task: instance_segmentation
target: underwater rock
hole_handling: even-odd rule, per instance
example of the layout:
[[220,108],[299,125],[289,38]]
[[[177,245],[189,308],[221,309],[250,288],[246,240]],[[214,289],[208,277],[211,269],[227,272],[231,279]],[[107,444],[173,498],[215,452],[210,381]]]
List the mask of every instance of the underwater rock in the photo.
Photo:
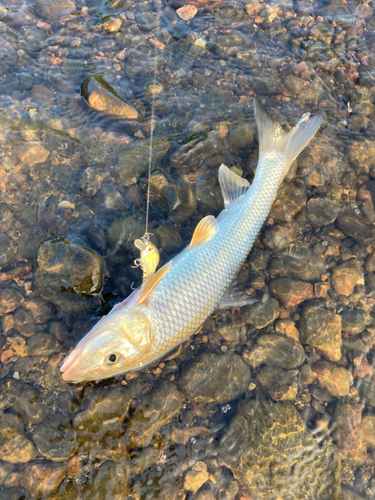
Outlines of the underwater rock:
[[275,366],[286,369],[292,369],[301,365],[305,359],[305,353],[301,344],[296,340],[281,335],[273,334],[264,334],[259,337],[255,346],[249,349],[245,349],[241,357],[254,369],[262,364],[266,364],[271,366]]
[[336,223],[339,229],[348,236],[352,238],[360,244],[365,246],[369,245],[374,242],[375,238],[375,228],[372,224],[362,217],[351,213],[342,213],[344,214],[339,214],[336,220]]
[[76,11],[76,7],[75,3],[71,0],[35,0],[35,7],[36,11],[40,16],[45,18],[52,22],[63,22],[73,18],[72,17],[71,14]]
[[0,409],[2,412],[7,409],[13,406],[17,401],[21,390],[23,385],[21,381],[13,379],[3,381],[0,385]]
[[35,334],[35,324],[33,318],[22,306],[15,311],[14,317],[15,327],[19,333],[25,337],[29,337]]
[[17,290],[13,288],[4,288],[0,290],[0,315],[6,314],[11,312],[18,308],[20,304],[24,301],[23,295]]
[[331,361],[338,361],[341,357],[341,347],[342,343],[341,328],[341,317],[338,315],[322,307],[318,304],[312,304],[305,306],[302,312],[299,329],[300,333],[300,339],[303,344],[311,345],[319,350]]
[[68,469],[67,464],[56,464],[45,461],[37,461],[31,464],[28,464],[22,468],[21,484],[30,494],[34,498],[45,498],[57,489],[68,473]]
[[255,382],[262,392],[271,397],[275,401],[284,401],[293,400],[296,398],[298,390],[298,386],[295,380],[295,374],[284,370],[280,368],[271,366],[267,366],[259,369]]
[[344,368],[327,361],[319,361],[311,366],[312,372],[317,378],[320,387],[327,389],[332,396],[339,397],[350,395],[350,388],[353,383],[353,377],[350,371]]
[[24,435],[24,425],[20,417],[9,413],[5,413],[0,416],[0,459],[13,463],[24,463],[35,459],[37,455],[37,451],[31,441]]
[[335,291],[339,295],[343,295],[348,296],[352,294],[355,286],[358,282],[362,276],[363,271],[360,265],[353,260],[350,260],[332,269],[331,284]]
[[286,194],[277,199],[275,203],[270,212],[269,216],[274,218],[277,221],[282,221],[284,222],[289,221],[305,206],[307,198],[305,184],[298,183],[290,185],[285,185],[284,189]]
[[295,325],[295,324],[292,320],[286,319],[279,319],[275,324],[275,333],[278,334],[284,335],[297,341],[299,341],[299,332]]
[[61,345],[55,337],[48,333],[41,332],[37,332],[28,339],[27,344],[27,351],[30,356],[49,356],[61,351]]
[[122,19],[118,16],[116,16],[110,15],[112,16],[108,16],[102,20],[104,30],[114,34],[118,32],[121,27],[122,23]]
[[104,179],[108,176],[107,172],[100,171],[100,169],[92,167],[87,167],[82,173],[79,181],[79,185],[82,190],[83,194],[90,197],[95,195],[100,188]]
[[100,465],[89,477],[88,481],[82,489],[81,496],[82,500],[101,500],[113,498],[128,498],[131,492],[129,484],[129,480],[126,465],[123,463],[117,463],[108,459]]
[[69,460],[74,454],[78,447],[78,443],[76,440],[76,433],[68,419],[61,415],[56,415],[49,418],[36,427],[32,435],[32,439],[41,454],[50,460],[57,462],[63,462]]
[[265,302],[260,302],[247,306],[245,306],[242,310],[245,320],[256,328],[259,329],[265,328],[268,324],[272,323],[279,315],[279,305],[277,300],[271,298]]
[[121,248],[133,254],[138,254],[139,252],[134,244],[134,240],[142,237],[144,233],[143,221],[141,224],[136,218],[130,217],[119,217],[112,222],[107,231],[107,239],[112,249]]
[[325,263],[324,258],[319,255],[315,255],[309,248],[294,248],[292,252],[283,254],[282,258],[284,266],[285,273],[289,276],[306,281],[320,281],[321,274],[325,273]]
[[339,212],[339,208],[336,201],[324,198],[313,198],[308,201],[306,208],[307,208],[307,216],[311,223],[316,226],[319,227],[330,224],[334,222]]
[[292,308],[305,301],[314,298],[313,285],[304,281],[299,281],[288,278],[280,278],[270,282],[270,288],[271,292],[284,308]]
[[140,398],[137,403],[136,410],[132,416],[127,426],[124,438],[124,443],[134,448],[139,447],[144,448],[150,444],[154,436],[160,429],[164,425],[174,417],[179,411],[182,405],[182,397],[175,384],[166,380],[162,380],[156,384],[154,388],[147,394]]
[[373,319],[370,314],[361,309],[346,309],[340,313],[342,320],[342,329],[350,335],[356,335],[362,332],[367,326],[373,322]]
[[12,260],[16,252],[16,247],[13,240],[12,241],[6,233],[0,233],[0,269],[3,267],[7,266]]
[[42,399],[42,395],[36,388],[26,383],[17,395],[17,401],[13,408],[16,411],[21,415],[23,420],[26,425],[34,424],[38,424],[43,421],[45,410]]
[[57,305],[70,314],[75,315],[80,314],[91,305],[89,298],[100,291],[102,286],[102,266],[101,257],[94,251],[61,238],[55,238],[41,243],[37,251],[35,279],[38,290],[42,297]]
[[246,391],[249,383],[251,374],[250,369],[237,354],[218,355],[213,353],[202,353],[187,364],[183,366],[178,384],[180,389],[188,399],[202,403],[213,402],[218,404],[222,403],[226,403],[235,399]]
[[373,408],[375,408],[375,373],[374,371],[362,380],[359,388],[359,392],[361,399],[366,406]]
[[155,231],[160,241],[160,245],[162,249],[169,253],[172,252],[176,252],[181,249],[182,245],[183,245],[183,241],[178,230],[173,227],[171,227],[164,225],[160,225]]
[[237,412],[224,432],[219,448],[219,462],[230,468],[235,476],[239,479],[245,493],[260,500],[267,500],[278,497],[294,500],[341,500],[340,462],[335,453],[333,446],[327,443],[322,445],[306,427],[297,410],[289,403],[273,403],[257,401],[241,401],[238,406]]
[[184,481],[183,489],[191,491],[195,494],[199,488],[208,480],[210,475],[208,471],[207,466],[203,461],[199,461],[194,464],[192,468],[188,470],[185,476]]
[[272,250],[276,252],[279,252],[285,249],[294,241],[296,234],[296,228],[293,226],[275,225],[268,229],[267,229],[263,238],[263,243]]
[[358,467],[366,462],[367,448],[364,441],[363,428],[361,424],[361,419],[362,413],[360,407],[341,401],[336,406],[333,417],[332,423],[332,427],[334,439],[339,456],[346,462]]
[[83,81],[81,88],[81,93],[88,103],[90,107],[106,115],[110,115],[120,119],[138,119],[138,111],[129,103],[118,95],[115,91],[105,80],[102,76],[97,75],[95,76],[90,76]]
[[375,417],[372,415],[367,415],[362,421],[361,425],[363,433],[363,439],[368,448],[375,448]]
[[13,153],[15,160],[23,166],[30,169],[34,168],[37,164],[45,163],[49,155],[49,151],[41,144],[37,142],[25,142],[14,146]]

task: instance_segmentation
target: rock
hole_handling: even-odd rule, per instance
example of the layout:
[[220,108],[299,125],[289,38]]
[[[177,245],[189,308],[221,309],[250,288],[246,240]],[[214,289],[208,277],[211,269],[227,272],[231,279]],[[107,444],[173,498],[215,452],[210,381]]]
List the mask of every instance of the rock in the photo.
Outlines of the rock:
[[176,10],[177,15],[182,19],[186,21],[193,19],[196,15],[198,11],[197,7],[187,4],[183,6]]
[[280,302],[282,306],[288,309],[294,307],[307,300],[314,298],[313,285],[303,281],[299,281],[288,278],[280,278],[270,282],[270,289],[275,298]]
[[104,179],[108,177],[108,173],[100,171],[98,168],[88,167],[82,173],[79,181],[79,185],[83,192],[83,194],[90,197],[95,195],[100,188]]
[[346,309],[340,313],[342,320],[342,329],[350,335],[356,335],[362,332],[368,325],[372,323],[372,317],[362,309]]
[[361,411],[360,407],[355,407],[349,403],[339,402],[336,407],[334,412],[332,424],[333,434],[339,456],[347,462],[356,467],[365,463],[366,459],[367,450],[363,434],[363,428],[361,425]]
[[188,470],[185,476],[184,481],[183,489],[191,491],[195,494],[199,488],[208,480],[210,475],[207,469],[207,465],[201,461],[197,461],[191,469]]
[[225,403],[236,399],[247,390],[251,375],[249,367],[243,362],[240,356],[231,353],[224,355],[219,355],[212,353],[202,353],[184,366],[183,366],[178,384],[180,389],[188,399],[202,403],[213,402],[218,404]]
[[75,453],[78,447],[78,443],[76,440],[76,433],[68,419],[61,415],[56,415],[37,426],[33,433],[32,438],[35,445],[43,456],[55,462],[63,462],[69,460]]
[[0,385],[0,409],[3,413],[7,409],[13,406],[17,402],[23,383],[15,379],[11,379],[3,381]]
[[313,225],[319,227],[333,223],[335,221],[339,211],[336,201],[324,198],[313,198],[308,201],[306,208],[307,208],[307,214],[308,218]]
[[241,328],[235,324],[231,321],[228,322],[223,324],[218,324],[216,328],[216,331],[228,342],[230,342],[237,345],[240,340],[241,334]]
[[277,200],[272,208],[270,212],[270,217],[273,217],[277,221],[281,221],[285,222],[289,221],[305,206],[307,197],[306,194],[306,189],[303,183],[296,183],[291,185],[285,185],[285,194],[281,196],[279,195]]
[[160,244],[162,249],[169,253],[173,252],[177,252],[182,247],[183,241],[178,231],[172,227],[161,225],[156,229],[156,233],[160,240]]
[[265,364],[286,369],[292,369],[301,365],[305,359],[305,353],[301,344],[293,339],[281,335],[273,334],[266,334],[260,336],[257,340],[257,344],[249,350],[245,350],[242,354],[242,358],[255,369],[262,364]]
[[250,125],[242,125],[230,130],[228,138],[228,142],[231,148],[237,149],[237,150],[241,151],[253,145],[254,143],[254,135],[255,129]]
[[361,245],[365,246],[369,245],[375,241],[375,227],[364,218],[354,214],[348,213],[345,213],[338,215],[336,223],[340,230],[348,236],[352,238]]
[[49,356],[56,353],[61,351],[61,345],[55,337],[48,333],[38,332],[33,335],[27,342],[27,351],[30,356]]
[[98,500],[122,498],[127,498],[132,496],[131,494],[130,483],[126,466],[123,462],[117,463],[110,460],[107,460],[89,475],[87,482],[82,489],[81,496],[82,500]]
[[13,288],[4,288],[0,290],[0,315],[6,314],[11,312],[18,308],[20,304],[25,300],[21,293],[17,290]]
[[0,485],[3,485],[5,479],[9,473],[13,472],[15,465],[13,465],[13,464],[1,461],[0,464]]
[[332,396],[340,397],[350,395],[350,388],[353,383],[353,378],[351,372],[343,367],[339,367],[332,363],[325,361],[319,361],[312,366],[312,371],[317,378],[320,387],[327,389]]
[[286,88],[290,93],[295,94],[301,94],[301,93],[304,89],[304,87],[307,82],[301,78],[297,76],[293,75],[290,75],[284,78],[284,84]]
[[319,304],[311,304],[304,307],[301,317],[299,329],[300,333],[300,341],[304,344],[310,345],[316,348],[320,351],[331,361],[338,361],[341,357],[341,347],[342,343],[341,330],[341,317],[327,309],[322,308]]
[[295,249],[291,252],[283,255],[282,259],[283,261],[285,273],[289,276],[306,281],[320,281],[321,274],[325,273],[325,260],[319,255],[314,255],[312,251],[308,248],[302,247]]
[[296,324],[292,321],[287,319],[281,319],[276,322],[275,327],[275,333],[277,334],[284,335],[297,341],[299,341],[299,332],[295,325]]
[[335,291],[339,295],[343,295],[348,296],[352,294],[355,286],[361,278],[363,272],[361,266],[353,260],[350,260],[345,262],[339,266],[333,268],[331,278],[331,284]]
[[218,141],[214,137],[210,137],[199,142],[197,138],[183,145],[172,154],[170,158],[170,163],[172,167],[181,168],[190,168],[194,167],[198,168],[211,157],[217,155],[220,150]]
[[21,143],[14,146],[13,151],[14,156],[15,160],[19,163],[24,167],[31,169],[37,165],[46,162],[49,155],[49,151],[41,144],[37,142],[28,142],[26,143]]
[[27,425],[34,424],[32,425],[39,424],[43,420],[45,412],[45,408],[43,404],[43,400],[42,395],[38,390],[29,384],[25,384],[20,392],[17,396],[17,401],[14,406],[13,409],[21,415],[24,422]]
[[114,34],[118,32],[121,27],[122,23],[122,19],[118,16],[112,16],[112,15],[107,17],[102,20],[103,26],[104,29],[110,33]]
[[0,233],[0,269],[3,267],[7,266],[13,259],[16,252],[16,247],[13,240],[12,241],[6,233]]
[[34,85],[31,91],[31,93],[33,101],[39,104],[47,106],[52,106],[54,102],[54,98],[53,91],[49,88],[42,84],[38,84],[40,85]]
[[335,454],[333,446],[329,444],[321,447],[316,439],[306,427],[298,411],[289,403],[272,403],[252,400],[239,402],[236,414],[224,432],[219,449],[219,463],[230,468],[235,476],[239,479],[244,493],[259,500],[268,500],[276,497],[295,500],[341,500],[340,462]]
[[0,416],[0,459],[12,463],[24,463],[35,459],[37,455],[37,452],[32,442],[24,435],[24,425],[22,422],[21,418],[9,413],[6,413]]
[[359,389],[360,397],[364,404],[368,407],[375,408],[375,373],[374,371],[362,380]]
[[76,11],[77,8],[75,4],[72,0],[36,0],[35,3],[36,10],[39,15],[47,19],[51,22],[63,22],[72,19],[72,13]]
[[182,405],[182,397],[175,384],[166,380],[162,380],[155,385],[154,389],[140,399],[137,403],[136,410],[132,416],[125,432],[124,441],[127,445],[136,448],[140,447],[143,448],[149,446],[153,438],[160,428],[168,422],[179,412]]
[[265,302],[258,302],[249,306],[247,306],[242,309],[245,320],[256,328],[261,329],[265,327],[269,324],[273,322],[279,315],[279,305],[276,299],[270,299]]
[[296,227],[292,226],[275,225],[268,229],[267,229],[263,238],[263,242],[267,247],[276,252],[279,252],[285,249],[294,241],[296,234]]
[[92,304],[89,299],[93,294],[97,294],[102,289],[102,264],[101,257],[94,251],[78,244],[69,242],[61,237],[42,242],[37,250],[35,280],[40,295],[47,300],[57,305],[70,314],[76,315],[80,314]]
[[138,112],[132,105],[118,95],[112,87],[107,83],[103,77],[97,75],[95,76],[90,76],[83,81],[81,88],[81,94],[87,101],[90,107],[107,115],[110,115],[120,119],[138,119]]
[[22,308],[26,309],[31,315],[36,324],[44,324],[48,322],[52,317],[54,315],[55,309],[51,302],[45,300],[39,297],[37,293],[29,295],[26,299],[22,304]]
[[16,311],[14,315],[15,327],[19,333],[25,337],[29,337],[35,334],[35,324],[33,318],[23,307],[19,307]]
[[295,375],[291,372],[287,372],[280,368],[271,366],[267,366],[260,369],[255,382],[262,392],[271,397],[275,401],[284,401],[293,400],[296,398],[298,390],[298,386],[294,379]]
[[20,483],[30,494],[34,498],[45,498],[53,492],[55,492],[66,476],[68,475],[67,464],[56,464],[45,461],[37,461],[37,462],[24,466],[22,470],[21,480]]
[[135,12],[134,17],[136,22],[139,29],[143,31],[148,32],[155,30],[160,24],[158,16],[155,13],[140,5],[138,10]]
[[139,257],[139,253],[134,244],[134,240],[141,238],[144,232],[144,226],[137,219],[130,217],[121,217],[115,219],[108,228],[107,233],[107,239],[111,248],[122,248],[128,252],[137,253]]

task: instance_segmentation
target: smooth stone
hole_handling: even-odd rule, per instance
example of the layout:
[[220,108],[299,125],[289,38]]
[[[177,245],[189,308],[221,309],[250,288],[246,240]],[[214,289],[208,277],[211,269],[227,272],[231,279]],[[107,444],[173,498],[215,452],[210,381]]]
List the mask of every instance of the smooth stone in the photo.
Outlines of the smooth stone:
[[0,410],[3,411],[13,406],[17,401],[23,385],[21,381],[13,379],[3,381],[0,385]]
[[306,81],[301,78],[297,76],[293,75],[287,75],[289,76],[285,77],[283,82],[286,88],[290,93],[295,94],[300,94],[304,89]]
[[362,402],[368,407],[375,408],[375,373],[374,371],[363,379],[359,387],[359,392]]
[[28,339],[27,344],[27,351],[30,356],[49,356],[53,354],[57,353],[61,351],[61,345],[59,341],[55,337],[48,333],[41,332],[37,332]]
[[57,489],[68,474],[68,464],[57,464],[45,461],[38,461],[28,464],[22,468],[21,484],[30,494],[34,498],[46,498]]
[[34,168],[36,165],[41,164],[46,162],[49,155],[49,151],[41,144],[37,142],[26,142],[15,145],[13,149],[13,153],[15,160],[23,166],[30,169]]
[[361,309],[346,309],[340,313],[342,320],[342,329],[350,335],[356,335],[364,331],[367,326],[373,322],[373,319],[370,314]]
[[31,441],[24,435],[24,425],[20,417],[9,413],[5,413],[0,416],[0,459],[12,463],[24,463],[35,459],[37,455],[37,451]]
[[270,288],[271,292],[284,308],[292,308],[307,300],[314,298],[313,284],[303,281],[299,281],[288,278],[280,278],[270,282]]
[[276,221],[281,221],[285,222],[289,221],[305,206],[307,198],[305,184],[298,183],[290,185],[286,185],[285,190],[286,188],[285,195],[280,197],[271,209],[270,214]]
[[339,212],[339,208],[336,201],[324,198],[313,198],[308,201],[306,208],[307,208],[307,216],[311,223],[316,226],[320,227],[326,225],[332,224],[336,219]]
[[107,238],[111,248],[122,248],[128,252],[139,253],[134,244],[134,240],[141,238],[144,232],[144,228],[138,220],[132,217],[119,217],[112,222],[107,231]]
[[13,259],[16,252],[16,246],[14,241],[5,233],[0,233],[0,269],[8,265]]
[[228,467],[239,480],[244,493],[259,500],[268,500],[275,497],[275,491],[278,498],[287,498],[291,500],[341,500],[340,463],[332,444],[321,447],[303,421],[299,413],[291,403],[277,403],[253,400],[240,402],[235,415],[224,431],[219,448],[219,464]]
[[333,288],[338,295],[343,295],[348,296],[352,294],[356,285],[361,278],[363,273],[361,266],[353,260],[350,260],[332,269],[331,279],[331,283]]
[[82,173],[79,181],[79,185],[84,195],[89,197],[93,196],[97,193],[101,186],[104,179],[108,176],[107,172],[100,171],[100,169],[92,167],[87,167]]
[[293,252],[283,255],[282,258],[285,272],[288,276],[310,282],[313,281],[320,281],[321,274],[325,273],[325,260],[321,256],[313,254],[309,248],[296,248]]
[[371,415],[367,415],[362,421],[362,425],[361,423],[363,433],[363,437],[364,441],[368,448],[374,449],[375,447],[375,417]]
[[78,443],[76,440],[76,432],[73,428],[69,420],[63,416],[57,415],[52,417],[51,417],[46,421],[37,426],[33,433],[32,438],[34,443],[42,455],[55,462],[64,462],[70,459],[75,453],[78,447]]
[[360,244],[364,246],[367,246],[371,244],[375,241],[375,228],[372,224],[362,217],[351,213],[342,213],[344,214],[339,214],[336,220],[336,223],[338,227],[343,233],[352,238]]
[[20,306],[24,299],[23,295],[17,290],[13,288],[4,288],[0,290],[0,315],[4,315],[13,311]]
[[37,12],[40,16],[45,18],[52,22],[61,22],[66,21],[72,19],[72,13],[76,11],[77,7],[75,3],[71,0],[36,0],[35,5]]
[[279,252],[285,249],[294,241],[296,234],[296,227],[292,226],[275,225],[268,229],[267,229],[263,238],[263,242],[267,247],[276,252]]
[[350,395],[350,388],[353,383],[353,377],[350,371],[342,367],[337,366],[333,363],[326,361],[319,361],[312,366],[312,371],[317,377],[320,387],[327,389],[332,396],[339,397]]
[[34,387],[26,383],[17,395],[17,401],[13,408],[21,415],[23,420],[26,425],[33,424],[33,425],[38,424],[42,422],[45,414],[45,407],[43,404],[43,397],[41,393]]
[[246,391],[249,383],[251,374],[250,369],[243,361],[239,355],[230,353],[225,355],[219,355],[212,353],[202,353],[187,364],[183,366],[178,384],[180,389],[187,398],[194,401],[202,403],[214,402],[218,404],[225,403],[234,400]]
[[177,252],[182,247],[183,243],[182,237],[181,237],[179,232],[175,228],[163,225],[160,225],[156,230],[157,236],[159,237],[160,243],[161,248],[167,252]]
[[185,476],[184,481],[183,489],[196,493],[201,486],[208,480],[210,475],[208,471],[207,464],[201,461],[197,461],[192,468],[188,470]]
[[275,401],[284,401],[293,400],[296,398],[298,391],[298,386],[295,380],[295,375],[278,367],[270,366],[266,366],[259,370],[255,382],[262,392],[271,397]]
[[284,335],[297,341],[299,341],[299,332],[295,325],[295,324],[292,320],[286,319],[279,319],[275,324],[275,333],[278,334]]
[[117,463],[111,460],[107,460],[100,464],[100,466],[90,474],[86,484],[81,488],[80,497],[83,500],[99,500],[121,498],[130,498],[131,494],[130,483],[127,470],[126,463],[121,462]]
[[103,19],[103,26],[105,30],[109,32],[114,34],[118,32],[121,27],[122,23],[122,19],[120,17],[116,16],[110,16]]
[[279,305],[277,300],[271,298],[265,302],[260,302],[247,306],[242,309],[245,320],[247,322],[254,326],[256,329],[260,329],[264,328],[275,320],[279,315]]
[[330,361],[338,361],[341,357],[341,348],[342,342],[341,329],[342,325],[340,316],[322,307],[318,304],[311,304],[304,307],[302,313],[299,327],[301,343],[313,346],[323,353]]
[[342,400],[337,404],[333,415],[332,424],[333,434],[336,446],[339,456],[349,464],[356,467],[363,465],[366,461],[367,449],[363,433],[363,428],[361,424],[362,413],[360,408],[350,404]]
[[262,364],[265,364],[286,369],[292,369],[302,365],[305,359],[305,353],[301,344],[296,340],[281,335],[273,334],[264,334],[259,337],[255,346],[247,350],[242,353],[242,358],[254,369]]

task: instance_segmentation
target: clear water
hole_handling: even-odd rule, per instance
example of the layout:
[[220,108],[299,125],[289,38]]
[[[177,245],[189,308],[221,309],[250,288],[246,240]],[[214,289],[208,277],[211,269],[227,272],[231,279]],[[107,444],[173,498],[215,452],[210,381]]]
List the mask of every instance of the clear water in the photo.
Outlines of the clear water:
[[[76,499],[168,498],[225,499],[374,498],[375,492],[373,353],[374,223],[375,133],[375,2],[339,1],[191,1],[198,11],[190,21],[179,17],[182,1],[4,0],[0,4],[0,342],[2,348],[0,378],[0,497],[6,499],[37,498]],[[236,309],[216,313],[178,353],[145,371],[102,382],[70,386],[61,380],[58,365],[96,321],[141,282],[141,271],[131,266],[138,255],[132,241],[144,233],[149,136],[154,125],[150,227],[164,263],[186,246],[199,219],[223,209],[216,172],[222,161],[251,182],[259,154],[252,106],[254,93],[282,125],[295,124],[304,112],[324,112],[324,124],[309,148],[299,157],[296,179],[286,183],[239,277],[248,291],[260,300],[258,309]],[[265,358],[255,358],[260,349],[269,349]],[[152,122],[151,109],[153,98],[156,112]]]

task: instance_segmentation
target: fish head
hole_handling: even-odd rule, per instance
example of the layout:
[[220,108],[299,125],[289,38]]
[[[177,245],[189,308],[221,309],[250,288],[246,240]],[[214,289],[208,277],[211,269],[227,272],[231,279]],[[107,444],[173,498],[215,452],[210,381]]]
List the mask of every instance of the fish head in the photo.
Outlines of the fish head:
[[95,326],[80,342],[64,361],[61,367],[62,377],[66,382],[77,383],[84,381],[103,379],[119,375],[124,372],[136,367],[142,363],[142,359],[151,346],[151,324],[146,315],[137,310],[124,311],[120,310],[101,319]]

